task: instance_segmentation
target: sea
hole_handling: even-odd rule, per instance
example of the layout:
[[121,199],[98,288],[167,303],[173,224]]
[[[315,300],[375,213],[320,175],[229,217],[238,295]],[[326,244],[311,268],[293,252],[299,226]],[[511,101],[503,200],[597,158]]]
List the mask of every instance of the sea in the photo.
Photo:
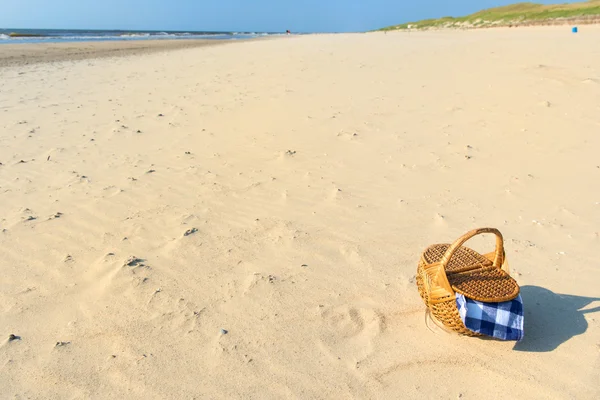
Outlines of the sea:
[[268,32],[215,32],[193,31],[139,31],[117,30],[60,30],[38,29],[0,29],[0,44],[15,43],[49,43],[72,42],[109,41],[129,41],[152,40],[163,40],[167,39],[174,40],[199,39],[226,40],[232,40],[247,39],[265,36],[280,35],[284,33]]

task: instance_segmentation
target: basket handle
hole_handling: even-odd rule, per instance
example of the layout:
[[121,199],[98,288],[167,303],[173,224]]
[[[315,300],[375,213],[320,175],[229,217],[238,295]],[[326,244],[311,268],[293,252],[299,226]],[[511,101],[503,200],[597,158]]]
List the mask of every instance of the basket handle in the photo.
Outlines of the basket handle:
[[493,264],[495,268],[502,268],[504,261],[505,254],[504,251],[503,237],[499,230],[492,228],[479,228],[466,233],[458,239],[448,248],[441,261],[441,270],[445,271],[447,265],[457,249],[458,249],[468,240],[477,235],[487,233],[493,233],[496,237],[496,246]]

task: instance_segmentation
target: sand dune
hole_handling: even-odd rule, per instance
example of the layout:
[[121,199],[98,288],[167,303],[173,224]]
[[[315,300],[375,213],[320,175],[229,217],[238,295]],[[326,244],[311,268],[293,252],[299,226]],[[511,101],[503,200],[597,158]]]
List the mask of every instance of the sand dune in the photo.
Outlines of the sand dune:
[[[589,27],[576,36],[563,28],[318,36],[231,44],[125,57],[55,62],[0,69],[0,387],[5,398],[203,398],[302,399],[479,398],[597,398],[600,373],[600,273],[597,257],[600,221],[600,86],[598,28]],[[504,232],[510,267],[521,285],[526,308],[526,339],[519,345],[454,336],[428,323],[414,280],[418,258],[426,245],[451,240],[478,226],[496,226]],[[476,249],[491,250],[492,240],[471,243]]]

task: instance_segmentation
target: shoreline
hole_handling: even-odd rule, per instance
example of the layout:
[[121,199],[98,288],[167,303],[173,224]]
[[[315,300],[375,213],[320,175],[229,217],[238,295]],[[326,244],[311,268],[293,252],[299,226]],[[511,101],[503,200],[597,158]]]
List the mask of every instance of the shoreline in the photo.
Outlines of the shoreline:
[[134,55],[147,54],[174,50],[213,46],[258,40],[256,39],[224,40],[214,40],[191,39],[187,40],[160,40],[126,41],[82,42],[58,43],[4,44],[0,46],[0,68],[64,61],[72,61],[113,57],[120,57]]

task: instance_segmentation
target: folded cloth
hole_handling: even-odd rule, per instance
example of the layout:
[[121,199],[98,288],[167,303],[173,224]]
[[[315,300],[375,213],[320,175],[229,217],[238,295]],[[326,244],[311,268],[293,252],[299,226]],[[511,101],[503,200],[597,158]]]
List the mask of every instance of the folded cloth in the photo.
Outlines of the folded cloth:
[[489,303],[476,301],[465,297],[465,296],[456,292],[456,300],[459,313],[461,318],[467,329],[480,334],[493,337],[501,340],[512,341],[521,341],[524,336],[523,322],[524,318],[523,313],[523,303],[520,295],[516,298],[510,301],[497,303]]

